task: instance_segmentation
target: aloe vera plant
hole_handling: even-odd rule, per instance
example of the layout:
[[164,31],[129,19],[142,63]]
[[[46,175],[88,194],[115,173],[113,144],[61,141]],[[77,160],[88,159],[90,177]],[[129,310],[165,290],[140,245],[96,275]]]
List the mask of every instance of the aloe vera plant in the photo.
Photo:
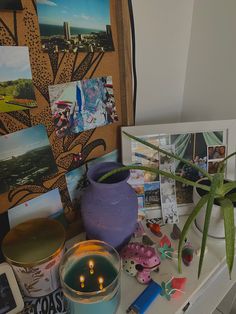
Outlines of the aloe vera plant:
[[225,234],[226,260],[230,277],[230,279],[234,261],[235,245],[234,203],[232,202],[236,202],[236,193],[233,191],[236,187],[236,182],[234,181],[227,182],[224,178],[224,172],[227,160],[235,155],[235,152],[231,154],[221,161],[220,161],[217,173],[210,175],[208,172],[187,160],[173,153],[168,152],[155,145],[148,142],[125,132],[124,132],[128,137],[145,145],[167,156],[194,168],[205,177],[209,181],[210,185],[207,185],[184,178],[174,173],[169,173],[153,167],[135,165],[125,166],[111,171],[102,176],[99,180],[101,182],[115,173],[129,169],[137,169],[152,172],[175,180],[184,184],[199,188],[205,191],[205,195],[201,197],[184,224],[178,246],[178,268],[179,272],[182,272],[182,261],[181,256],[183,245],[189,229],[191,225],[194,221],[198,214],[206,204],[206,209],[203,232],[202,233],[202,237],[200,257],[198,269],[198,279],[200,276],[203,263],[211,215],[214,202],[217,202],[220,206],[223,214]]

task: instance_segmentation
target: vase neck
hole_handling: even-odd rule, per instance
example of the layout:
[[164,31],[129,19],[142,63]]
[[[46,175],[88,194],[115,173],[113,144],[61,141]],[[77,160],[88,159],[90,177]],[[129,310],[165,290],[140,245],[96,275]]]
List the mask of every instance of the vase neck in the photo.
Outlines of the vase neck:
[[90,183],[94,187],[103,189],[104,188],[111,188],[120,186],[124,184],[128,179],[130,174],[128,170],[116,173],[103,182],[98,182],[99,178],[100,178],[105,174],[114,169],[122,167],[122,164],[117,163],[113,162],[103,162],[105,163],[100,163],[93,166],[88,170],[88,172],[87,176]]

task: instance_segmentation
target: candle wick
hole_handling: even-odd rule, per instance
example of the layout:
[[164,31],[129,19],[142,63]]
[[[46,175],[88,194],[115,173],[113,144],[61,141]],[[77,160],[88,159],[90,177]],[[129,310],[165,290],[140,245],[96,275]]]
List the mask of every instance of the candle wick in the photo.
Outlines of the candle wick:
[[104,281],[103,277],[99,277],[98,280],[100,290],[104,289],[103,288],[103,285]]

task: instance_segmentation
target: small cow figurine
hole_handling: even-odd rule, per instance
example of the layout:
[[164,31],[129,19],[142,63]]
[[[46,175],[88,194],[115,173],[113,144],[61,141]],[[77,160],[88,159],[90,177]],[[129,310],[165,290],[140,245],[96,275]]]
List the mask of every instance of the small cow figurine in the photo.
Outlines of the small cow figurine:
[[137,242],[132,242],[134,243],[130,243],[123,248],[120,254],[122,258],[123,262],[123,268],[128,274],[132,276],[136,276],[139,283],[146,284],[150,282],[151,278],[150,273],[158,268],[160,264],[160,259],[153,247],[147,246]]

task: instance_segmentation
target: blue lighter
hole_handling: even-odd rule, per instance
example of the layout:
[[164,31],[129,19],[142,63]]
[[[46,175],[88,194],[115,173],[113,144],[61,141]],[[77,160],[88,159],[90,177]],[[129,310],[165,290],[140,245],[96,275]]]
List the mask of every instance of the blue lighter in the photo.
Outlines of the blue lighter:
[[145,313],[145,312],[149,306],[154,300],[161,292],[162,291],[162,287],[152,280],[151,280],[147,287],[145,289],[129,307],[127,311],[127,313],[134,314],[141,314]]

